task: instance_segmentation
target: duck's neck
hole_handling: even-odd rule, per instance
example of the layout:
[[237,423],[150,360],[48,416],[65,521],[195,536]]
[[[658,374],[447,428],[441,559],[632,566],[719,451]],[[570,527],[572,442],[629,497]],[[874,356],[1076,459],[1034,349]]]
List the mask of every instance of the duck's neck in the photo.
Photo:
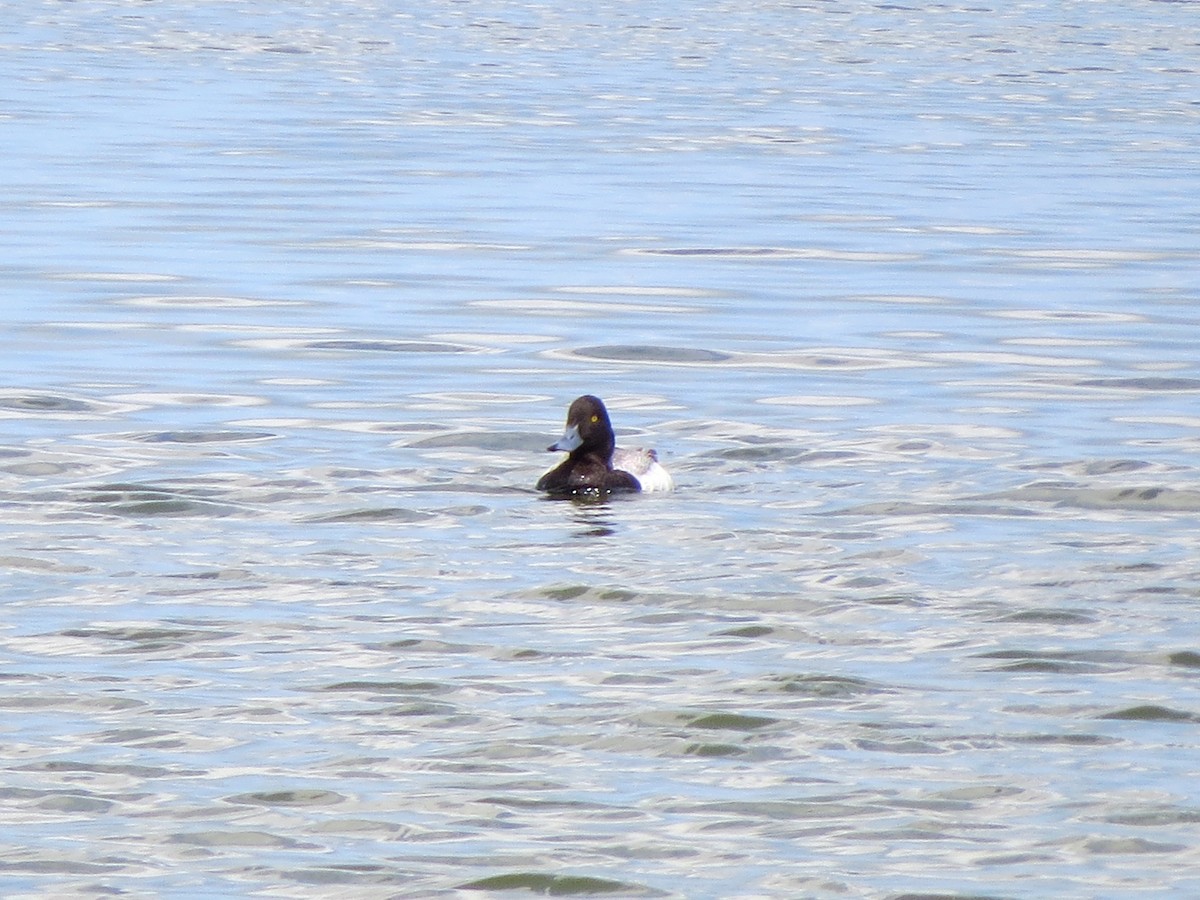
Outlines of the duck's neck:
[[607,470],[612,470],[612,461],[613,449],[610,445],[607,449],[592,447],[579,449],[570,454],[573,460],[601,466]]

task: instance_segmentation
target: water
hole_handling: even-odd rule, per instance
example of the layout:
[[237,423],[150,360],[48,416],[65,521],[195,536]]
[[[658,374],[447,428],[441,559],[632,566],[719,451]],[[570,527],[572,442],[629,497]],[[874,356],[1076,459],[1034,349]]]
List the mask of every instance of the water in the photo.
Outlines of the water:
[[[3,597],[0,880],[5,896],[476,896],[510,891],[674,897],[1125,896],[1200,892],[1198,529],[1200,202],[1200,30],[1190,3],[1122,2],[915,7],[849,2],[750,5],[432,3],[412,12],[368,2],[108,4],[6,3],[0,105],[5,138],[0,235],[5,351],[0,360]],[[656,446],[679,490],[592,507],[544,500],[532,491],[572,397],[590,391],[607,399],[623,443]]]

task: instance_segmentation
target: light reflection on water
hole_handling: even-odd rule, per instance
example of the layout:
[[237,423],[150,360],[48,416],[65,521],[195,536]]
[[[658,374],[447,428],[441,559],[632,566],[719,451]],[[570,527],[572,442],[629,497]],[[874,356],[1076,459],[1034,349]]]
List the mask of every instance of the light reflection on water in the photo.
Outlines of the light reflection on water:
[[[310,4],[300,19],[251,0],[232,11],[185,2],[112,19],[91,3],[24,7],[3,54],[10,156],[3,178],[6,353],[0,359],[0,522],[6,599],[0,646],[6,727],[0,879],[7,897],[100,892],[401,896],[508,890],[636,896],[889,896],[907,893],[1103,895],[1200,888],[1195,760],[1197,641],[1196,334],[1196,26],[1176,4],[910,10],[853,4],[702,8],[686,21],[664,7],[436,6],[417,18],[368,5]],[[679,490],[589,506],[544,499],[532,490],[571,397],[604,395],[624,443],[656,446]]]

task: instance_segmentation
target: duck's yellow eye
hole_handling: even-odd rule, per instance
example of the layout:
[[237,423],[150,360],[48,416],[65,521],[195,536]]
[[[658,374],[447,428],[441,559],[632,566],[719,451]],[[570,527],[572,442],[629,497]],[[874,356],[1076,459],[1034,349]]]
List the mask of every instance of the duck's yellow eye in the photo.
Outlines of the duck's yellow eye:
[[591,422],[593,423],[597,423],[599,418],[596,414],[591,417]]

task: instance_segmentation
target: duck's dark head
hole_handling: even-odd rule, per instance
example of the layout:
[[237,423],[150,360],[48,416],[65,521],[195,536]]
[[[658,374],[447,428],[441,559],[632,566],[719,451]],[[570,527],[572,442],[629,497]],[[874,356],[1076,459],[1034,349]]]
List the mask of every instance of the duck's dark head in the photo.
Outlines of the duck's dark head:
[[584,395],[574,400],[569,409],[563,436],[547,450],[578,454],[593,453],[606,460],[610,459],[615,445],[615,440],[609,416],[603,402],[593,395]]

